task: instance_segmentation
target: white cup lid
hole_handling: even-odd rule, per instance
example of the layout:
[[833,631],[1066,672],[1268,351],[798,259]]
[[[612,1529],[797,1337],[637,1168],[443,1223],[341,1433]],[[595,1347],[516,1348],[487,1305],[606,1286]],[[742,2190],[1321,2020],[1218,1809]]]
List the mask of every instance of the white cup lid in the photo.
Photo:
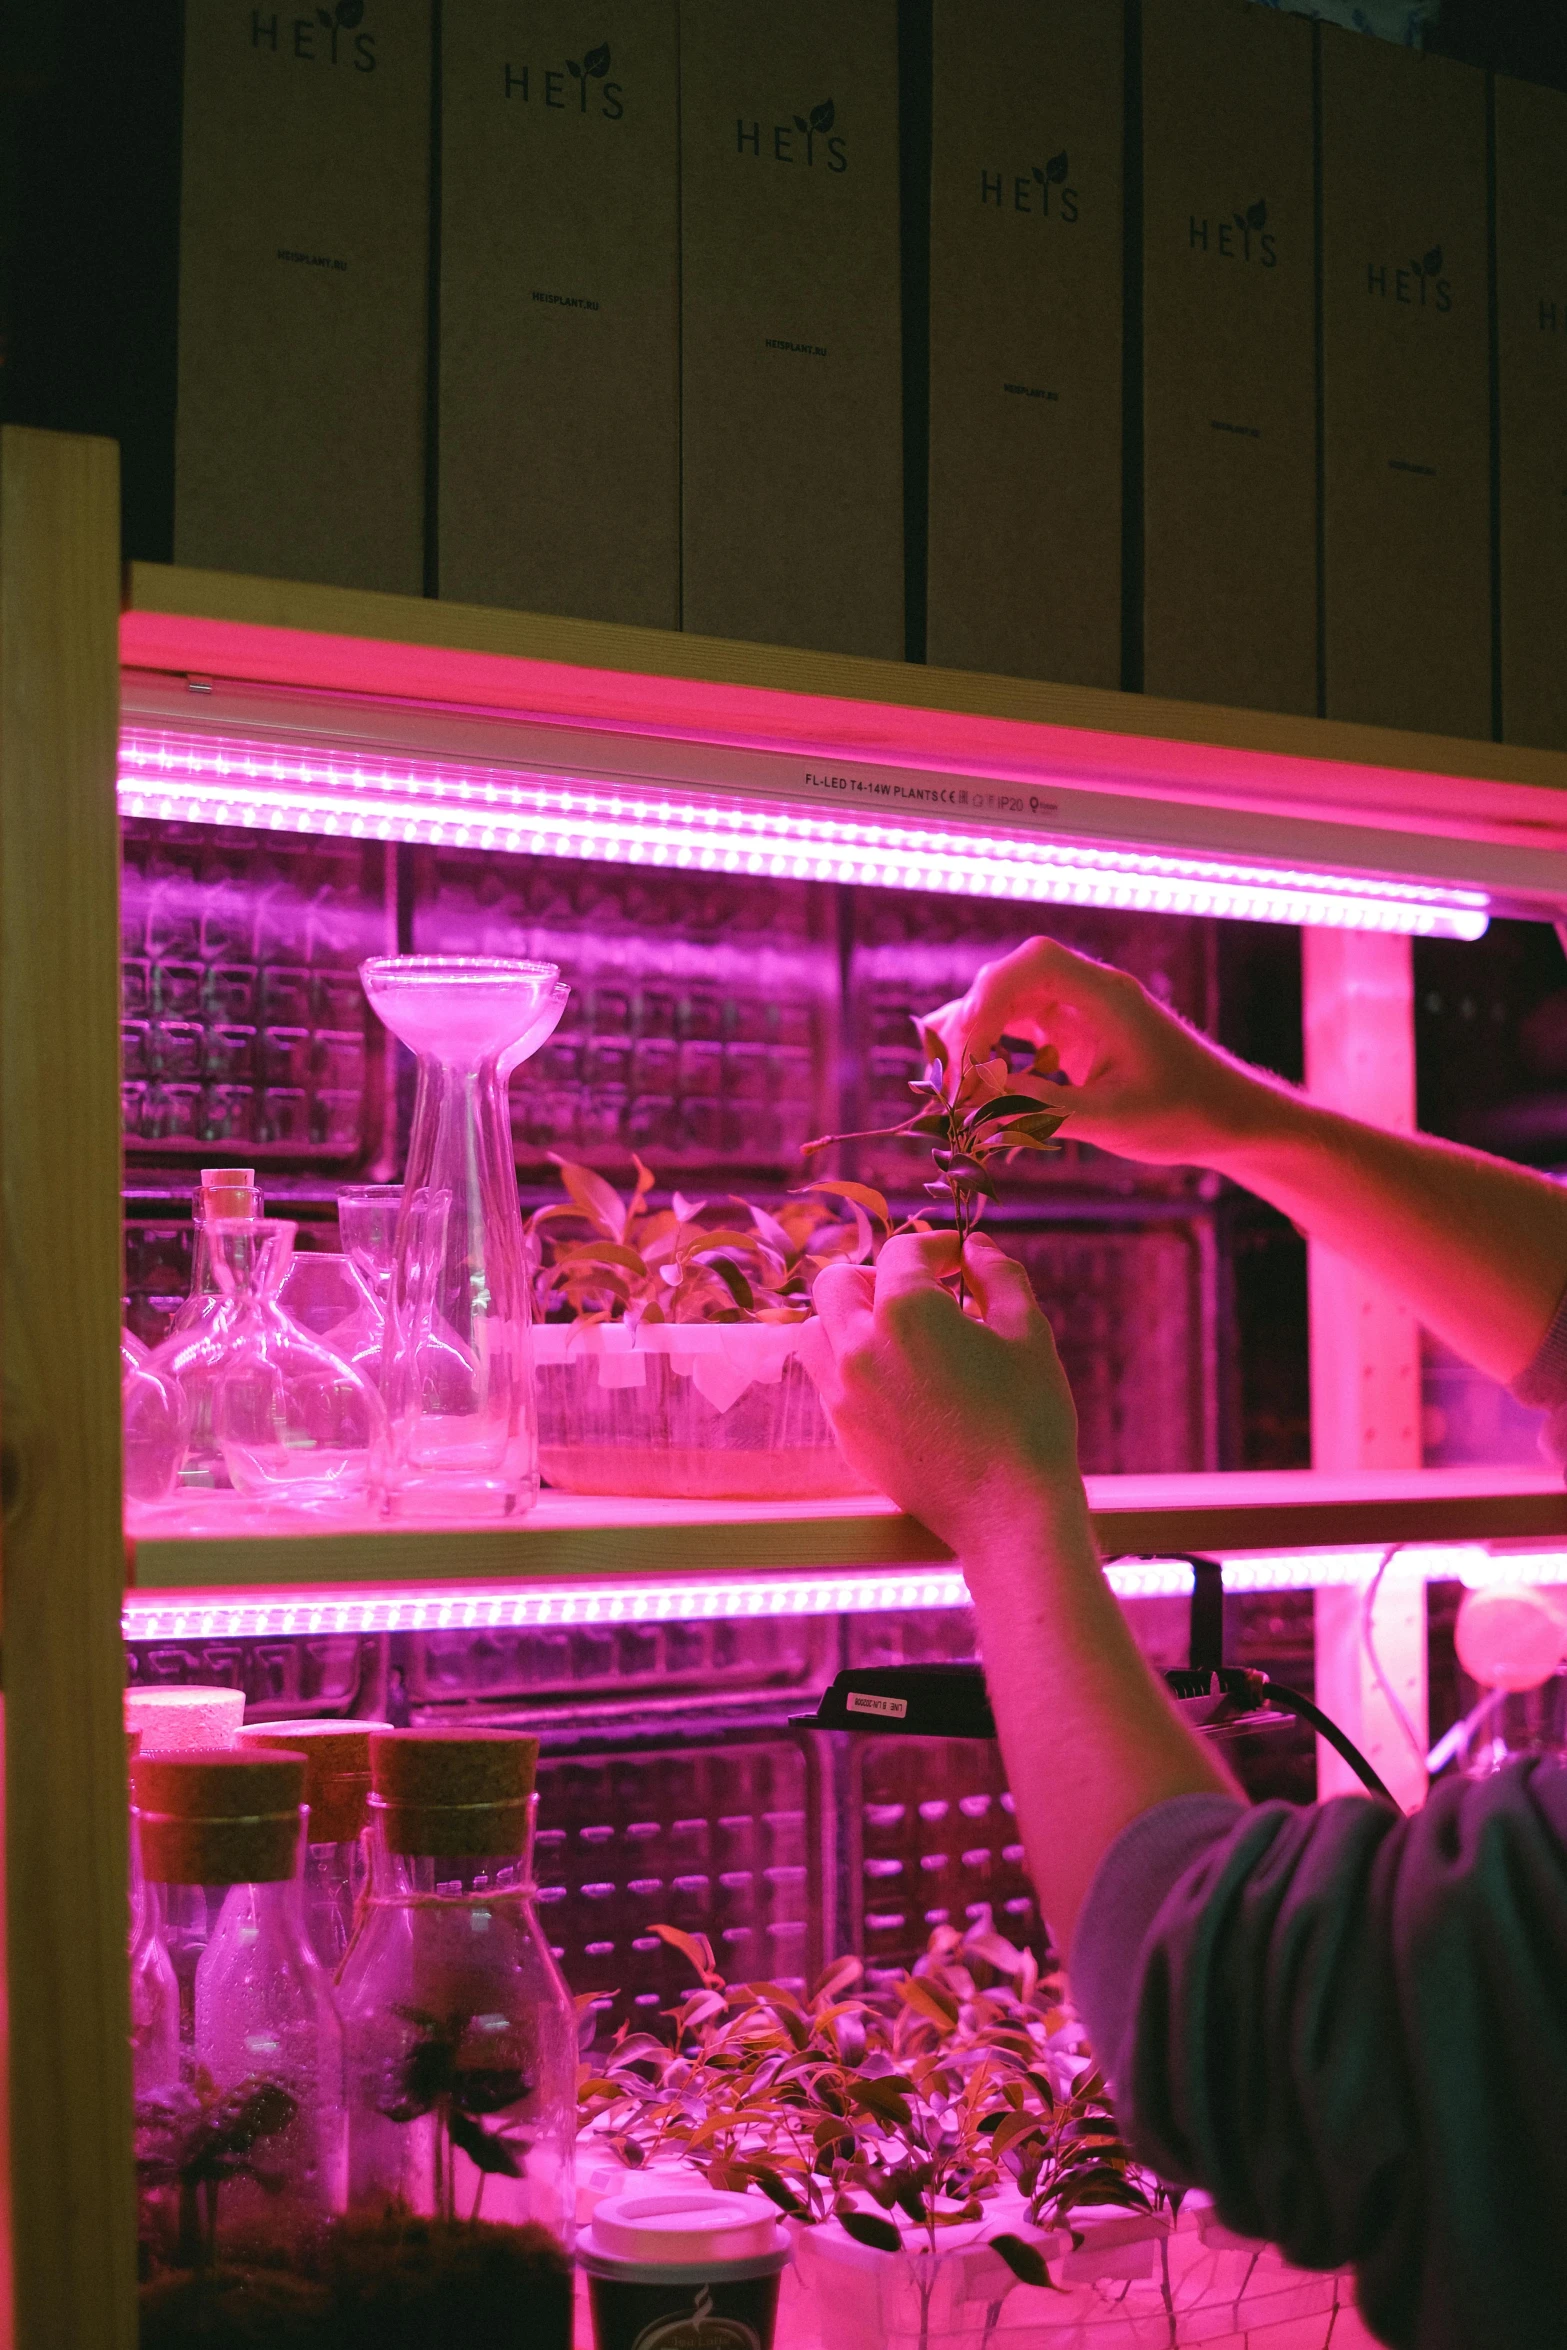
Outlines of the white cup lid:
[[777,2216],[750,2196],[693,2185],[644,2186],[600,2201],[594,2211],[590,2232],[595,2249],[614,2258],[649,2265],[697,2265],[764,2258],[780,2249]]

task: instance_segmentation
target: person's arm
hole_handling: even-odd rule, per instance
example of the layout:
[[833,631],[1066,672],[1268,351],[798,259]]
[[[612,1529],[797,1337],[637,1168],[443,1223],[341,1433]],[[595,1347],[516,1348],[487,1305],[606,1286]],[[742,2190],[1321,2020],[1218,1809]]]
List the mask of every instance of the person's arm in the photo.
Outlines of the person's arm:
[[1152,999],[1133,978],[1039,937],[980,971],[967,994],[929,1017],[951,1052],[985,1053],[1003,1033],[1055,1047],[1068,1080],[1069,1134],[1135,1160],[1208,1166],[1270,1201],[1310,1235],[1398,1291],[1425,1326],[1493,1378],[1513,1382],[1533,1363],[1567,1284],[1567,1189],[1541,1175],[1448,1142],[1381,1130],[1319,1107],[1296,1090],[1226,1054]]
[[955,1550],[975,1600],[986,1676],[1030,1871],[1058,1947],[1068,1948],[1084,1897],[1104,1853],[1133,1818],[1171,1797],[1194,1794],[1236,1798],[1235,1784],[1211,1751],[1182,1722],[1137,1647],[1099,1562],[1077,1465],[1075,1412],[1051,1334],[1022,1268],[981,1237],[968,1243],[964,1270],[986,1321],[967,1319],[937,1279],[957,1266],[956,1241],[949,1235],[895,1238],[883,1248],[874,1276],[860,1268],[830,1267],[818,1277],[814,1297],[832,1355],[823,1393],[841,1445],[854,1466]]

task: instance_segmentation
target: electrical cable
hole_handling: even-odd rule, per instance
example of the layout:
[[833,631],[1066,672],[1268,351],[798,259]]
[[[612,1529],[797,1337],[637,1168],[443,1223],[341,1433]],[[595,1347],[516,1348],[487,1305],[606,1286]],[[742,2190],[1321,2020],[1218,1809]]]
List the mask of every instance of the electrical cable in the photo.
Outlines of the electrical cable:
[[1264,1675],[1259,1675],[1269,1699],[1300,1718],[1331,1746],[1372,1795],[1398,1807],[1394,1796],[1367,1759],[1340,1728],[1312,1700]]
[[1377,1685],[1423,1776],[1428,1773],[1427,1750],[1383,1667],[1374,1639],[1374,1613],[1376,1601],[1387,1570],[1404,1545],[1396,1542],[1387,1548],[1362,1595],[1360,1614],[1361,1644]]

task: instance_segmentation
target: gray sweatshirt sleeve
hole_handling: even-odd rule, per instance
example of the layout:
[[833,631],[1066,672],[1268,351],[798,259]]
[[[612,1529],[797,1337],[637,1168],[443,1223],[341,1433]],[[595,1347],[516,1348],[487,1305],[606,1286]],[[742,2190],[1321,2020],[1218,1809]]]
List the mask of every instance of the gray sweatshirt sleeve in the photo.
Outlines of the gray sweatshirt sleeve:
[[1356,2265],[1366,2322],[1398,2350],[1551,2350],[1567,2344],[1567,1769],[1529,1761],[1486,1779],[1447,1782],[1412,1818],[1358,1797],[1300,1810],[1277,1802],[1246,1809],[1217,1797],[1178,1798],[1135,1821],[1104,1857],[1073,1948],[1073,1988],[1136,2152],[1170,2182],[1206,2187],[1227,2226],[1277,2243],[1302,2266]]

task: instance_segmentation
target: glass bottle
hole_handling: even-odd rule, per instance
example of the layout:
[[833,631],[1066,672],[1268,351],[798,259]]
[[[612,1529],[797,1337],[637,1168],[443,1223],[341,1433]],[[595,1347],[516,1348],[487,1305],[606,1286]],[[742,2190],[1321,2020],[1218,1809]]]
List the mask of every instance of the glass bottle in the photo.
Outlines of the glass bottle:
[[372,1891],[337,1984],[350,2084],[349,2214],[361,2224],[425,2220],[457,2271],[478,2259],[517,2266],[520,2291],[543,2262],[557,2275],[572,2242],[576,2035],[572,2003],[538,1921],[530,1871],[537,1740],[514,1734],[392,1730],[372,1734]]
[[193,1966],[195,1936],[186,1934],[171,1958],[182,1989],[180,2080],[172,2087],[138,2095],[135,2120],[142,2272],[142,2339],[185,2340],[179,2327],[200,2317],[214,2340],[224,2339],[225,2310],[256,2312],[293,2303],[322,2263],[329,2223],[342,2210],[346,2189],[342,2038],[325,1974],[306,1939],[301,1900],[305,1763],[298,1755],[253,1749],[139,1757],[132,1767],[145,1878],[161,1895],[165,1918],[206,1921]]
[[303,1880],[304,1921],[313,1948],[327,1973],[334,1977],[348,1948],[368,1887],[369,1868],[366,1833],[370,1787],[370,1739],[372,1731],[389,1725],[359,1721],[298,1720],[248,1725],[240,1732],[241,1747],[291,1751],[303,1756],[306,1768],[305,1799],[308,1815]]
[[207,1413],[229,1482],[242,1497],[305,1505],[350,1504],[368,1498],[384,1471],[385,1414],[371,1384],[327,1344],[301,1329],[277,1302],[297,1230],[291,1222],[219,1218],[208,1231],[224,1310],[194,1336],[183,1380],[195,1410],[198,1398]]
[[384,1343],[394,1266],[397,1229],[404,1193],[402,1184],[367,1184],[340,1187],[337,1196],[338,1224],[344,1255],[355,1277],[361,1297],[349,1324],[339,1331],[333,1343],[379,1388],[382,1380]]
[[180,1382],[172,1373],[155,1365],[129,1332],[121,1332],[123,1454],[123,1489],[126,1499],[133,1504],[157,1504],[169,1499],[176,1489],[190,1434],[190,1410]]
[[[178,1985],[161,1936],[161,1913],[155,1889],[145,1882],[135,1808],[131,1808],[129,1844],[129,1931],[128,1938],[133,2094],[138,2098],[173,2088],[178,2082],[180,2065],[180,2006]],[[141,1731],[126,1729],[127,1763],[133,1766],[142,1743]]]
[[196,1329],[216,1312],[221,1297],[212,1263],[207,1226],[217,1218],[258,1217],[263,1213],[263,1199],[256,1186],[253,1168],[205,1168],[200,1171],[200,1184],[192,1199],[192,1219],[195,1232],[190,1289],[186,1300],[173,1317],[168,1333]]
[[[552,964],[482,958],[413,956],[373,959],[360,966],[367,997],[381,1019],[418,1057],[417,1087],[391,1286],[383,1390],[393,1428],[392,1508],[396,1514],[446,1521],[502,1517],[532,1506],[539,1491],[526,1246],[520,1217],[507,1102],[508,1076],[554,1032],[569,993]],[[440,1254],[432,1254],[430,1215],[445,1200]]]

